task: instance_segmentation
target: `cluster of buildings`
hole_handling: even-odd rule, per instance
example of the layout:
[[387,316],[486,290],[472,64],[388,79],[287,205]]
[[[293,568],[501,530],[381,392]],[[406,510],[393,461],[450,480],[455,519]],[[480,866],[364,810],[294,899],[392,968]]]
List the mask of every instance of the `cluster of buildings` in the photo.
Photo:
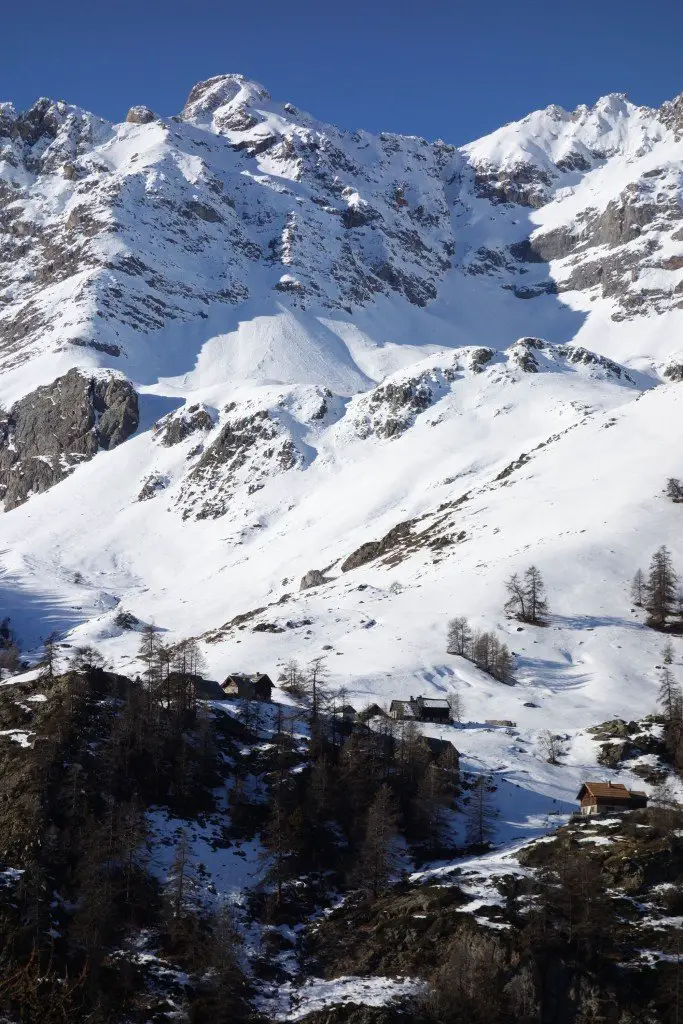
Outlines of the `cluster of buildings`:
[[[576,799],[580,805],[580,816],[596,816],[643,808],[647,806],[648,799],[645,791],[629,790],[624,784],[612,782],[590,782],[583,783]],[[451,708],[447,699],[419,696],[415,698],[411,697],[406,700],[391,700],[388,716],[394,720],[437,723],[446,725],[452,722]],[[231,673],[221,684],[221,688],[226,697],[265,702],[272,702],[273,683],[267,673]],[[351,727],[355,724],[361,725],[376,717],[387,717],[387,713],[378,704],[372,704],[359,713],[350,705],[345,705],[338,709],[339,716]],[[440,756],[448,748],[459,761],[460,754],[449,741],[423,737],[433,756]],[[506,720],[487,720],[486,724],[512,727],[516,723]]]

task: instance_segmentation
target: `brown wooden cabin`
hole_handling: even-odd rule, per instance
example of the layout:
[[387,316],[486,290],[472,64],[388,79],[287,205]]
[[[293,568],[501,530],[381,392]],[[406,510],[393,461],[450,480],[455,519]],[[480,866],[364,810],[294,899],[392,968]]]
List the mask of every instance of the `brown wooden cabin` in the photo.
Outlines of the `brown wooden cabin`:
[[405,700],[393,699],[390,704],[389,712],[391,717],[397,720],[415,720],[417,717],[415,702],[411,696],[410,700]]
[[361,722],[366,722],[373,718],[377,717],[386,718],[387,716],[385,711],[376,703],[372,703],[356,714],[356,719]]
[[449,724],[451,721],[451,709],[447,699],[418,697],[416,701],[418,708],[418,717],[420,721],[435,722]]
[[251,674],[241,673],[230,674],[221,685],[223,692],[229,697],[266,702],[271,702],[273,685],[269,675],[256,672]]
[[419,697],[406,700],[392,700],[390,707],[390,716],[398,720],[410,720],[450,724],[452,719],[450,706],[447,699]]
[[605,814],[647,807],[648,798],[644,792],[629,790],[624,784],[610,782],[586,782],[582,785],[577,797],[581,807],[581,814],[585,816]]
[[441,762],[442,766],[459,770],[460,753],[450,741],[433,737],[423,736],[422,740],[429,751],[431,759]]

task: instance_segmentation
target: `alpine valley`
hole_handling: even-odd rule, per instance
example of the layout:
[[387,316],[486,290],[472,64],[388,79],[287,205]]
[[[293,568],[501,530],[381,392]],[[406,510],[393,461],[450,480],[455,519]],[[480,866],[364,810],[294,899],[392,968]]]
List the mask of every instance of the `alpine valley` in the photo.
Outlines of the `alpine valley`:
[[[140,105],[116,125],[65,102],[41,98],[25,113],[0,102],[0,611],[21,651],[21,664],[3,674],[0,741],[3,815],[45,770],[59,807],[39,841],[0,828],[0,910],[27,874],[26,850],[46,847],[82,797],[100,825],[115,802],[144,803],[149,907],[179,876],[179,856],[193,862],[197,907],[231,905],[230,1001],[205,1002],[214,959],[191,964],[179,935],[138,914],[99,936],[97,957],[69,922],[80,906],[73,887],[86,869],[66,863],[61,876],[39,883],[52,892],[52,953],[17,950],[0,1003],[8,1021],[305,1020],[311,1024],[419,1022],[678,1022],[682,848],[674,801],[680,785],[659,702],[663,645],[675,684],[683,679],[683,639],[672,621],[654,629],[632,591],[632,578],[662,547],[683,572],[683,359],[683,94],[654,110],[614,94],[572,111],[550,106],[463,147],[401,135],[340,130],[284,102],[238,74],[195,84],[180,115],[165,118]],[[452,742],[460,755],[460,787],[440,820],[439,842],[425,847],[406,802],[392,827],[392,870],[369,894],[336,855],[298,862],[294,899],[273,898],[273,834],[264,809],[288,772],[297,786],[325,765],[336,788],[350,786],[342,753],[315,754],[319,730],[304,699],[282,689],[294,659],[305,673],[312,662],[355,710],[408,697],[459,698],[461,724],[422,726],[425,736]],[[191,794],[102,782],[87,758],[112,739],[109,709],[136,702],[124,688],[146,689],[141,642],[153,626],[170,651],[190,637],[210,679],[259,671],[274,680],[274,700],[252,721],[238,702],[204,697],[201,714],[219,731]],[[670,802],[600,826],[567,821],[586,779],[619,782],[654,795],[663,779]],[[568,853],[585,867],[576,900],[596,890],[611,904],[563,944],[530,919],[542,903],[553,920],[567,920],[566,904],[549,900]],[[506,681],[447,649],[447,623],[459,615],[508,646],[512,665]],[[510,577],[533,565],[541,572],[550,609],[539,624],[504,612]],[[53,738],[68,701],[68,659],[79,648],[94,648],[105,661],[78,696],[87,712]],[[62,968],[78,947],[99,963],[98,992],[119,992],[120,963],[128,964],[127,1003],[75,984],[67,1007]],[[478,779],[486,779],[491,834],[465,842]],[[361,826],[337,807],[326,841],[349,851]],[[284,759],[278,707],[293,715]],[[499,1007],[477,1001],[483,988],[506,994]],[[54,632],[56,665],[45,667],[43,643]],[[225,944],[220,919],[196,926]],[[74,764],[89,778],[82,791],[69,773]],[[45,734],[59,752],[45,769]],[[199,758],[201,731],[183,740]],[[381,790],[366,797],[379,818]]]

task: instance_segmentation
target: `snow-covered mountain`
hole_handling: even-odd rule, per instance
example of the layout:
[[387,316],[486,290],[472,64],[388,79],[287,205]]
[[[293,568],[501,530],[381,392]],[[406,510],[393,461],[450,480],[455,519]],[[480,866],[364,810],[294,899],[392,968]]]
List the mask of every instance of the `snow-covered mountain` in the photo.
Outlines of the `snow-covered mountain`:
[[[569,800],[595,754],[584,729],[617,713],[630,718],[653,710],[660,636],[645,628],[629,602],[628,579],[664,543],[683,567],[680,509],[663,495],[666,478],[683,474],[678,438],[683,376],[683,97],[651,110],[615,94],[571,112],[551,106],[463,148],[406,136],[341,131],[283,103],[243,77],[227,74],[196,85],[181,115],[164,119],[138,106],[117,126],[61,102],[40,99],[27,113],[0,104],[0,454],[2,606],[30,651],[53,626],[67,632],[66,643],[94,642],[120,667],[134,660],[139,634],[122,626],[121,609],[176,636],[201,636],[214,675],[257,668],[273,673],[286,658],[326,655],[333,680],[346,685],[354,702],[462,689],[468,720],[514,719],[529,745],[476,728],[459,733],[458,745],[472,765],[504,771],[535,798]],[[515,652],[517,687],[506,687],[444,651],[446,621],[456,613],[497,632]],[[505,578],[534,561],[545,575],[553,615],[549,629],[519,628],[502,614]],[[571,737],[565,767],[541,766],[535,745],[540,730],[560,725]]]

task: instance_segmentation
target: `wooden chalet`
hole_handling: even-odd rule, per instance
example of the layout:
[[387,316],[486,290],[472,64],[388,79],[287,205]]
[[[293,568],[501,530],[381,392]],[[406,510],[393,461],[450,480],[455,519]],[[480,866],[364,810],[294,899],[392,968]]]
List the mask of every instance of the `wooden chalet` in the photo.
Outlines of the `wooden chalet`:
[[448,724],[451,722],[451,709],[448,700],[444,699],[436,699],[432,698],[418,697],[416,703],[418,706],[418,717],[420,721],[437,722]]
[[222,683],[221,687],[226,696],[248,700],[271,702],[273,685],[269,675],[256,672],[251,674],[241,673],[230,674]]
[[355,722],[357,715],[356,709],[351,704],[345,704],[340,707],[337,712],[345,722]]
[[641,791],[629,790],[624,784],[610,782],[586,782],[582,785],[577,797],[581,807],[580,813],[585,816],[607,814],[646,807],[648,800],[647,795]]
[[408,700],[401,700],[395,699],[391,701],[390,706],[389,713],[391,717],[397,720],[416,720],[417,716],[415,702],[412,697]]
[[386,718],[387,716],[385,711],[376,703],[372,703],[356,714],[356,719],[361,722],[366,722],[375,717]]
[[392,700],[390,707],[390,717],[399,720],[410,720],[426,722],[435,722],[445,724],[450,724],[452,719],[450,706],[447,699],[419,697],[406,700]]
[[450,741],[433,737],[423,736],[422,741],[429,751],[431,759],[435,761],[439,761],[444,767],[459,769],[460,752],[456,748]]

